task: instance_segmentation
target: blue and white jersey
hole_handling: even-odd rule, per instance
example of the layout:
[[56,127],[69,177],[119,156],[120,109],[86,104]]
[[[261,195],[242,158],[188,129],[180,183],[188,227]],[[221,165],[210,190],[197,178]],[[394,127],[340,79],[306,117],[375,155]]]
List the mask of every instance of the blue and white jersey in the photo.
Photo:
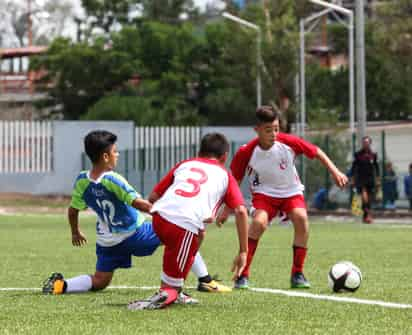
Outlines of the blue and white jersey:
[[145,221],[144,215],[130,205],[134,200],[141,197],[129,183],[120,175],[112,171],[104,173],[96,180],[91,179],[88,171],[83,171],[78,176],[75,183],[70,206],[79,210],[90,208],[97,214],[98,220],[96,226],[97,238],[96,243],[101,246],[107,247],[117,245],[135,232],[137,228]]

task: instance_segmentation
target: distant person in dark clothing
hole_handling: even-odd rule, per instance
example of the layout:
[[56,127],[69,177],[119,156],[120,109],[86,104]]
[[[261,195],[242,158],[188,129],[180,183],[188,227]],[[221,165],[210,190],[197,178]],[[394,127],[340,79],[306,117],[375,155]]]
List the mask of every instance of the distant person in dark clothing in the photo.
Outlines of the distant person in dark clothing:
[[380,186],[379,175],[379,168],[377,160],[377,154],[371,150],[372,139],[368,136],[362,137],[362,149],[355,153],[351,169],[352,181],[352,185],[356,187],[357,191],[361,196],[362,200],[363,222],[366,223],[372,223],[372,217],[370,212],[371,208],[371,203],[373,199],[376,188]]
[[385,166],[385,171],[383,172],[382,181],[383,203],[385,209],[396,209],[395,202],[398,197],[397,182],[398,177],[393,169],[393,166],[391,162],[387,162]]
[[322,187],[316,193],[314,197],[313,203],[313,207],[319,210],[325,209],[326,207],[328,195],[328,192],[326,188]]
[[409,168],[409,175],[405,176],[404,179],[404,187],[405,193],[407,197],[409,200],[409,210],[411,210],[412,212],[412,163],[410,163]]

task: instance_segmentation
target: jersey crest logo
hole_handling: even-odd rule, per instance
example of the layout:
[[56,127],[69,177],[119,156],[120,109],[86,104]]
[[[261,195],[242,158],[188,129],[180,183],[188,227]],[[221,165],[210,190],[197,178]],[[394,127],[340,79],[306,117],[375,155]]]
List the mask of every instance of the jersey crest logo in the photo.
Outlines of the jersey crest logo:
[[255,173],[255,175],[252,183],[255,187],[260,185],[261,184],[260,182],[258,173]]
[[92,191],[93,194],[97,197],[101,197],[105,195],[105,191],[102,189],[97,189],[93,188]]
[[286,169],[288,165],[287,164],[287,160],[285,159],[281,159],[281,161],[279,165],[279,166],[281,170],[285,170]]

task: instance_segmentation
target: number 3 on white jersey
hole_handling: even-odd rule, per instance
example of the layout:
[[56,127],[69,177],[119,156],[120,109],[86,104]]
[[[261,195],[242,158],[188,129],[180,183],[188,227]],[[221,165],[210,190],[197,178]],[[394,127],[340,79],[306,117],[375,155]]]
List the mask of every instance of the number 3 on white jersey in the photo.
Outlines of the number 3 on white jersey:
[[200,179],[187,178],[186,181],[187,183],[192,185],[193,186],[193,190],[189,192],[182,189],[176,189],[174,193],[180,196],[189,198],[194,197],[199,194],[200,190],[200,185],[206,183],[208,179],[208,177],[206,173],[203,169],[195,167],[193,167],[189,170],[198,174],[199,174]]

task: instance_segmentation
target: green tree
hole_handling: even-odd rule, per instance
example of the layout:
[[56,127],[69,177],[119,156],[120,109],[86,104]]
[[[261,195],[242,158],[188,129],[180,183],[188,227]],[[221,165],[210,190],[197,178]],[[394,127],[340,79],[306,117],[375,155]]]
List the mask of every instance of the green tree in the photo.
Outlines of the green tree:
[[48,91],[48,100],[40,102],[42,106],[48,106],[53,111],[62,113],[65,119],[78,119],[92,105],[107,93],[117,89],[125,83],[138,68],[138,62],[131,58],[129,54],[111,48],[107,48],[104,40],[98,39],[91,45],[84,43],[74,43],[67,39],[58,38],[52,43],[46,55],[38,57],[31,62],[31,68],[37,70],[44,69],[48,72],[41,80]]
[[193,27],[189,24],[185,24],[181,26],[177,26],[156,22],[146,22],[140,27],[139,31],[142,48],[141,47],[140,60],[143,65],[140,72],[142,75],[142,88],[144,95],[151,97],[153,107],[163,111],[167,116],[168,121],[180,124],[185,120],[196,118],[197,111],[197,107],[193,101],[193,94],[191,93],[199,78],[199,69],[202,65],[203,54],[202,53],[203,47],[201,38],[197,37],[193,32]]
[[183,22],[181,21],[182,15],[191,18],[199,16],[198,10],[195,6],[193,0],[167,0],[169,1],[161,0],[138,0],[137,2],[143,6],[143,18],[148,19],[152,21],[156,21],[173,24],[179,23]]
[[[242,124],[251,124],[253,120],[253,114],[256,104],[256,74],[258,70],[256,62],[256,32],[246,28],[236,23],[226,22],[222,24],[216,24],[208,26],[205,31],[207,52],[209,56],[207,76],[206,104],[203,110],[210,120],[228,123],[233,122],[232,116],[234,107],[238,116],[236,121]],[[262,55],[264,66],[259,70],[263,72],[263,103],[275,105],[285,116],[289,123],[293,122],[295,117],[293,105],[295,99],[293,85],[297,69],[298,21],[297,16],[308,10],[302,1],[282,0],[277,2],[263,1],[259,4],[251,4],[243,11],[239,13],[243,18],[260,26],[262,30]],[[230,117],[223,121],[225,115]],[[216,101],[224,97],[223,101]],[[232,97],[230,100],[226,94]]]
[[411,41],[412,31],[412,23],[410,19],[412,12],[412,1],[408,0],[401,0],[385,3],[378,7],[375,14],[376,19],[371,21],[367,27],[368,32],[366,42],[367,89],[368,99],[368,107],[369,113],[368,118],[373,119],[383,119],[392,120],[407,119],[411,117],[412,103],[412,66],[410,60],[412,57],[412,45]]
[[[107,91],[105,95],[109,97],[90,109],[85,117],[96,119],[100,117],[105,118],[110,116],[114,119],[118,119],[119,115],[114,116],[115,112],[113,100],[120,103],[124,99],[122,106],[122,115],[126,115],[137,122],[145,124],[150,120],[154,124],[196,124],[203,123],[204,119],[198,115],[198,107],[196,103],[196,85],[199,81],[199,69],[202,65],[203,53],[202,39],[195,36],[192,26],[187,24],[178,26],[155,22],[143,22],[139,28],[125,27],[119,33],[113,34],[111,47],[111,51],[124,55],[130,60],[135,60],[134,68],[139,77],[139,84],[136,90],[127,92],[127,98],[116,96],[116,91]],[[133,112],[139,109],[130,108],[130,99],[136,99],[139,105],[145,106],[137,114],[144,110],[148,113],[148,117],[143,117],[139,115],[132,116]],[[104,103],[108,104],[107,108],[102,107]],[[101,114],[97,111],[101,108]],[[114,93],[115,97],[111,97]]]
[[157,115],[155,111],[151,109],[150,100],[139,96],[133,96],[111,95],[102,98],[89,108],[87,113],[81,117],[81,119],[88,120],[130,120],[140,125],[162,124],[162,119],[161,115]]
[[201,114],[206,116],[211,124],[233,124],[233,119],[238,124],[249,124],[253,122],[253,114],[256,104],[256,91],[254,78],[256,78],[256,48],[250,48],[251,43],[256,46],[256,34],[247,30],[239,30],[237,25],[223,23],[215,23],[207,26],[205,30],[205,38],[204,63],[199,72],[198,102]]
[[[366,60],[366,84],[368,115],[368,120],[399,120],[411,118],[412,100],[412,68],[410,61],[412,50],[410,39],[412,32],[412,24],[408,18],[411,12],[412,1],[403,0],[398,2],[390,2],[384,3],[377,7],[373,17],[369,19],[365,28]],[[348,121],[348,69],[342,69],[335,71],[323,69],[316,65],[308,65],[307,70],[307,86],[308,120],[327,124],[328,117],[333,117],[341,121]],[[347,33],[346,28],[333,24],[327,26],[329,41],[335,53],[347,53]]]

